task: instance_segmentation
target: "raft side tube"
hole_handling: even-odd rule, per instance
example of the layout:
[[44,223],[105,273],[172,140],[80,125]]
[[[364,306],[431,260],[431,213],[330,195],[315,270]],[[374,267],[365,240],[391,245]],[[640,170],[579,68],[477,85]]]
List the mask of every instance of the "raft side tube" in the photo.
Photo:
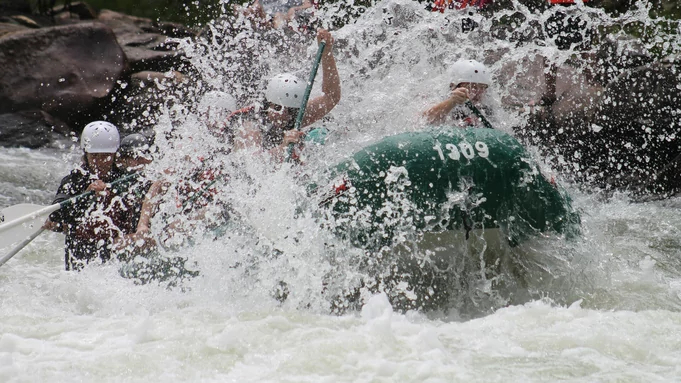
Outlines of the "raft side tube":
[[503,229],[511,243],[518,243],[529,236],[549,231],[570,236],[579,234],[579,216],[572,208],[569,197],[562,188],[546,179],[522,145],[511,136],[498,130],[482,128],[439,128],[426,131],[405,133],[385,138],[356,152],[352,158],[330,169],[328,187],[322,189],[327,192],[322,205],[333,218],[333,228],[343,237],[350,239],[354,245],[376,250],[405,240],[411,233],[498,228]]

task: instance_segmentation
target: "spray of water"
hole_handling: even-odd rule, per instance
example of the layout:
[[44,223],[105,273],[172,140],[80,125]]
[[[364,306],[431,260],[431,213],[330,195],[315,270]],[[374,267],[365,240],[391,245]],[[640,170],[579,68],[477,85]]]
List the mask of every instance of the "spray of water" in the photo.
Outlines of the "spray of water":
[[[290,28],[267,29],[240,14],[219,18],[208,24],[199,38],[176,40],[186,55],[192,79],[170,93],[160,114],[156,117],[155,140],[158,155],[149,170],[149,179],[163,179],[167,186],[151,229],[164,246],[163,254],[180,254],[200,271],[200,277],[183,282],[183,287],[233,301],[341,312],[358,307],[373,293],[385,291],[395,306],[403,309],[424,308],[456,317],[480,316],[506,305],[546,297],[562,305],[597,295],[610,278],[614,261],[589,230],[593,218],[585,214],[585,236],[571,241],[555,236],[539,237],[515,247],[497,232],[475,233],[469,240],[457,233],[412,233],[406,225],[396,245],[374,253],[350,246],[334,235],[307,186],[321,180],[325,170],[350,156],[353,152],[388,135],[425,129],[420,113],[447,95],[451,76],[448,66],[463,57],[487,63],[496,79],[487,95],[485,111],[496,128],[523,137],[531,145],[539,137],[550,140],[561,138],[526,128],[531,105],[540,105],[548,87],[547,74],[558,67],[558,92],[587,104],[600,102],[604,94],[597,80],[613,79],[636,51],[661,55],[679,51],[674,33],[652,36],[649,29],[674,28],[660,19],[650,19],[645,3],[636,10],[616,17],[579,4],[557,16],[554,9],[536,13],[514,0],[511,8],[491,15],[466,11],[428,12],[421,4],[406,0],[386,0],[367,10],[358,20],[334,31],[334,51],[342,82],[343,100],[321,124],[331,132],[324,146],[309,145],[304,154],[304,165],[277,164],[259,150],[234,150],[229,135],[209,127],[199,103],[206,92],[216,90],[230,93],[240,106],[261,107],[266,79],[281,72],[293,72],[306,79],[316,48],[314,34]],[[578,178],[581,163],[543,146],[530,148],[545,174]],[[201,191],[208,184],[195,175],[211,171],[213,183],[200,218],[188,215],[180,193],[182,184]],[[314,15],[319,25],[330,25],[338,9],[318,9]],[[407,280],[392,277],[403,272],[391,259],[402,259],[413,273]],[[631,39],[626,30],[640,30],[649,38]],[[594,112],[587,107],[562,116],[580,116]],[[622,62],[602,56],[603,46],[616,47],[610,56]],[[167,222],[176,222],[176,230],[168,231]],[[605,38],[618,42],[611,46],[602,42]],[[317,81],[312,95],[321,92]],[[586,171],[582,178],[595,177]]]

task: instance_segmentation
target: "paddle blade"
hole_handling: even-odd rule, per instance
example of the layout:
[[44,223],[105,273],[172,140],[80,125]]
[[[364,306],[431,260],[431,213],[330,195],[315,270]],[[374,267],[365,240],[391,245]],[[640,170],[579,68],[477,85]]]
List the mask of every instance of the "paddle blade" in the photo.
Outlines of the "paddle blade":
[[39,230],[32,234],[21,242],[16,246],[8,253],[3,256],[0,260],[0,267],[4,264],[21,250],[29,243],[39,235],[45,230],[41,228]]
[[30,204],[21,204],[1,209],[0,214],[4,219],[0,224],[0,228],[8,223],[24,218],[24,220],[21,224],[15,225],[4,230],[0,231],[0,253],[3,253],[15,247],[31,236],[40,231],[48,215],[52,211],[46,211],[45,206]]

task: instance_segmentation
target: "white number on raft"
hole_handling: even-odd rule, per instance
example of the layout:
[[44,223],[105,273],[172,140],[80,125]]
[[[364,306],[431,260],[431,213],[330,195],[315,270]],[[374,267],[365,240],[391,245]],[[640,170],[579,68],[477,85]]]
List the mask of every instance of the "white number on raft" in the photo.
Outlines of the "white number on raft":
[[[484,142],[478,141],[474,144],[475,149],[467,142],[463,142],[459,143],[458,148],[456,145],[449,143],[444,146],[449,151],[447,154],[450,159],[458,161],[462,155],[468,159],[472,159],[477,151],[478,156],[486,159],[489,155],[489,148]],[[437,152],[441,160],[445,160],[444,154],[442,150],[440,142],[436,141],[434,148]]]
[[478,155],[483,158],[487,158],[489,155],[489,150],[487,145],[483,142],[478,141],[475,143],[475,147],[478,152]]
[[469,143],[465,142],[461,142],[460,144],[459,142],[459,146],[460,147],[462,155],[468,159],[472,159],[475,155],[473,148]]
[[446,146],[444,147],[450,151],[448,155],[451,159],[456,160],[458,161],[460,158],[460,154],[456,146],[450,143],[451,144],[446,144]]
[[439,141],[435,141],[435,146],[432,148],[435,149],[437,151],[439,156],[442,161],[446,160],[445,159],[441,146],[440,142]]

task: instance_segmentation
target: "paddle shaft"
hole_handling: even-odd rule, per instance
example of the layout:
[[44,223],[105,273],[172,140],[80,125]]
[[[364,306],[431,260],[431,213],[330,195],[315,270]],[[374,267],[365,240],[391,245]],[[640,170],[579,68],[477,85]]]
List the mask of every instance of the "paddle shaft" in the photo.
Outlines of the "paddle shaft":
[[473,103],[469,100],[468,99],[465,103],[466,106],[481,120],[483,124],[486,128],[493,129],[493,127],[483,114],[482,114],[478,108],[473,105]]
[[41,227],[39,230],[32,234],[23,241],[16,247],[11,251],[0,259],[0,266],[4,265],[5,263],[21,250],[44,231],[44,228]]
[[21,217],[15,219],[4,224],[0,225],[0,233],[4,232],[17,226],[34,219],[37,217],[49,214],[59,209],[63,206],[66,206],[61,204],[67,201],[63,201],[62,203],[59,203],[45,207]]
[[218,175],[210,182],[204,187],[197,192],[191,197],[187,200],[182,203],[182,208],[184,209],[187,205],[191,204],[197,199],[207,192],[211,186],[212,186],[220,180],[222,179],[222,175]]
[[[41,216],[49,214],[59,209],[75,203],[81,199],[90,197],[95,192],[89,191],[60,202],[43,208],[8,222],[0,225],[0,233]],[[135,174],[131,174],[116,180],[111,183],[112,186],[123,182],[138,176]]]
[[[73,197],[59,203],[48,206],[11,221],[0,226],[0,233],[8,230],[21,224],[32,220],[40,216],[48,214],[74,203],[78,200],[93,195],[93,191],[90,191]],[[0,266],[4,265],[4,264],[44,231],[44,227],[40,227],[38,230],[27,237],[12,250],[0,259]],[[111,183],[112,186],[126,181],[135,178],[138,174],[130,174]]]
[[323,52],[325,48],[326,42],[322,41],[319,45],[317,53],[310,75],[300,108],[298,112],[295,124],[295,129],[300,130],[305,112],[309,98],[316,76]]
[[[303,120],[310,95],[316,76],[318,69],[326,44],[323,40],[319,45],[316,57],[310,74],[301,105],[298,112],[294,126],[295,130],[300,130]],[[290,159],[293,151],[294,144],[289,144],[288,150]]]

